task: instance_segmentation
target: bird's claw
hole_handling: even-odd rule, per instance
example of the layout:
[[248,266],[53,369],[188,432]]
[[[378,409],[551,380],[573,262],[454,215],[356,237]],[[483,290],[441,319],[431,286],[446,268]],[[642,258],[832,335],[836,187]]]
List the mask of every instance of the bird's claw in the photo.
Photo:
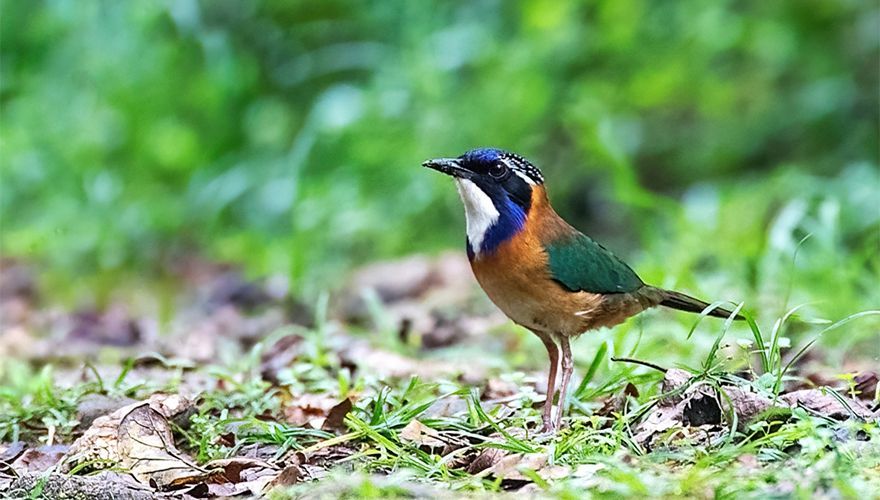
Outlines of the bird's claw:
[[553,419],[544,419],[542,427],[540,432],[543,434],[555,435],[557,430],[557,426]]

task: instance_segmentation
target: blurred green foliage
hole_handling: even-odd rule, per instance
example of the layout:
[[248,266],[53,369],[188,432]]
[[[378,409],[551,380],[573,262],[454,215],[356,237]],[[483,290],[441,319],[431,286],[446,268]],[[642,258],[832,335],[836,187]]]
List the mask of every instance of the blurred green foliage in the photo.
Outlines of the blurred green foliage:
[[[784,288],[793,251],[805,233],[819,233],[816,242],[806,244],[802,287],[816,272],[842,281],[842,294],[873,301],[878,239],[878,7],[871,2],[806,0],[790,1],[474,1],[470,2],[230,0],[133,2],[66,0],[0,2],[0,81],[2,250],[68,276],[104,276],[118,272],[153,273],[192,250],[245,264],[252,273],[283,272],[293,277],[301,294],[332,286],[349,265],[376,258],[458,245],[463,239],[461,209],[448,181],[418,167],[423,159],[490,145],[515,150],[543,166],[559,212],[640,265],[646,278],[661,282],[682,277],[695,287],[701,269],[728,268],[736,287],[758,289],[765,280]],[[835,307],[852,311],[844,296]]]

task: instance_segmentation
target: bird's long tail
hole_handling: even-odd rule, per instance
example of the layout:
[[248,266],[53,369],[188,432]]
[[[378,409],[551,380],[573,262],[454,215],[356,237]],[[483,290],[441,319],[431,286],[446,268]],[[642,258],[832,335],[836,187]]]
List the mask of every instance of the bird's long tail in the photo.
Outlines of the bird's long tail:
[[[679,292],[668,290],[662,290],[663,294],[663,299],[659,304],[666,307],[683,311],[695,313],[700,313],[711,304]],[[707,314],[710,316],[724,318],[729,318],[733,313],[732,311],[721,307],[717,307]],[[746,319],[741,315],[737,314],[734,319],[741,320]]]

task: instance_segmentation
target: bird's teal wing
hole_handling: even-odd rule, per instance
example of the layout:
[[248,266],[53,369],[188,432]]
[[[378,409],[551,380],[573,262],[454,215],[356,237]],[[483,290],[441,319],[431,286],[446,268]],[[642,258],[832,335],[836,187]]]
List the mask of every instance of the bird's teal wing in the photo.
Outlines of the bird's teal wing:
[[593,293],[625,293],[634,291],[645,285],[630,267],[609,251],[584,234],[578,233],[571,236],[543,245],[548,255],[551,277],[571,291],[585,291]]

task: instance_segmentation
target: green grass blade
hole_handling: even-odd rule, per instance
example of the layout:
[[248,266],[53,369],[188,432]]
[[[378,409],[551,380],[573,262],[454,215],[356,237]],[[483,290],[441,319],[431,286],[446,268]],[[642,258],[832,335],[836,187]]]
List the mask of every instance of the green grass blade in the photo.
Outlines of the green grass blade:
[[[726,334],[739,312],[743,307],[745,303],[740,303],[731,313],[730,317],[727,318],[722,326],[721,332],[716,337],[704,363],[703,369],[704,373],[708,373],[714,363],[715,357],[720,346],[721,341]],[[709,308],[703,313],[708,314]]]
[[607,342],[602,342],[581,382],[574,393],[574,399],[580,399],[584,394],[588,385],[593,379],[605,357],[608,351],[608,346]]

